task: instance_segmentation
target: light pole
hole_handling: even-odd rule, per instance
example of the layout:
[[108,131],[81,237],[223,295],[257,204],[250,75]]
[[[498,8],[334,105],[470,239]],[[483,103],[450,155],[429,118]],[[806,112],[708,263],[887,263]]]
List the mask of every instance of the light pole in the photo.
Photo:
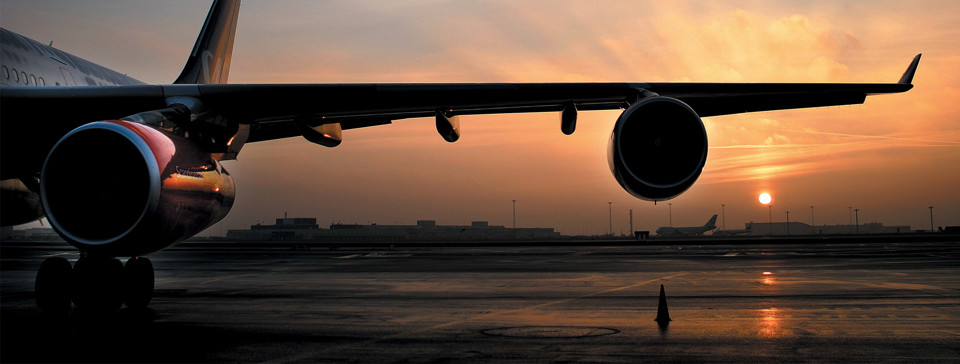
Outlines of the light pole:
[[609,226],[608,235],[612,236],[613,235],[612,228],[612,202],[608,202],[609,208]]
[[634,236],[633,214],[633,210],[631,208],[629,211],[630,227],[629,236]]
[[814,210],[814,206],[810,206],[811,210],[811,227],[814,227],[815,225]]
[[859,209],[855,209],[853,210],[856,216],[856,233],[859,234],[859,219],[858,215]]
[[930,214],[931,228],[931,232],[934,232],[933,214],[933,206],[929,206]]
[[515,200],[512,200],[513,204],[513,235],[515,239],[516,237],[516,204],[517,200],[513,199]]
[[772,225],[772,204],[770,204],[769,206],[768,204],[769,212],[769,226],[770,234],[772,235],[773,230]]
[[672,203],[668,203],[669,213],[669,226],[672,227]]
[[725,204],[721,204],[722,210],[722,229],[725,230]]
[[786,231],[787,235],[789,235],[789,226],[790,221],[789,219],[790,211],[786,211],[786,224],[787,222]]

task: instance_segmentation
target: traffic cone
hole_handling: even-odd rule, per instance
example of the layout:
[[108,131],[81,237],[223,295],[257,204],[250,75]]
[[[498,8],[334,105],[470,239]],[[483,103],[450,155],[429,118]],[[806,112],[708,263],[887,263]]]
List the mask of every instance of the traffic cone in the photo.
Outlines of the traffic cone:
[[663,284],[661,284],[660,291],[658,307],[657,316],[655,320],[662,326],[667,325],[671,320],[669,315],[668,308],[666,300],[664,288]]

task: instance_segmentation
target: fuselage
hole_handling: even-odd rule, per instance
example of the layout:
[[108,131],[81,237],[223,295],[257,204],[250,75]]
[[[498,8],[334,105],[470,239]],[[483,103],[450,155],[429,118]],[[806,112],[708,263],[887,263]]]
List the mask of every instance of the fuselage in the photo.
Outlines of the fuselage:
[[[15,87],[54,87],[120,85],[143,85],[143,82],[5,29],[0,28],[0,85]],[[3,169],[0,173],[4,178],[0,183],[0,194],[4,201],[3,209],[4,223],[14,225],[33,221],[43,216],[39,195],[36,192],[36,176],[24,173],[22,168],[18,168],[31,158],[40,158],[44,156],[24,156],[13,148],[4,147]],[[43,119],[43,112],[38,110],[35,120],[4,120],[3,144],[7,144],[15,139],[19,142],[27,141],[36,144],[45,142],[38,139],[44,130],[57,130],[55,121]],[[47,143],[55,142],[62,133],[56,133]]]
[[668,236],[672,235],[676,236],[703,235],[705,232],[716,229],[715,223],[718,215],[713,215],[704,226],[686,227],[661,227],[656,230],[657,235],[664,236]]
[[55,48],[36,41],[8,30],[0,28],[0,86],[82,86],[129,85],[145,84],[138,80]]
[[656,231],[657,235],[701,235],[708,231],[712,230],[716,228],[715,226],[702,226],[698,227],[680,227],[676,228],[672,227],[661,227]]

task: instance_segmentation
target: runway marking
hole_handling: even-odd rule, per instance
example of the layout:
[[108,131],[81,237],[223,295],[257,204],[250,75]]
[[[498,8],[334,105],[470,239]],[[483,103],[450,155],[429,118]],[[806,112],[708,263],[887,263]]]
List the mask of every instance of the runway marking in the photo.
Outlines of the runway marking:
[[233,275],[223,276],[209,280],[199,283],[202,285],[204,285],[215,282],[231,278],[236,278],[250,276],[253,274],[236,274],[238,275]]
[[[325,351],[354,346],[365,346],[382,341],[415,335],[422,333],[481,319],[510,314],[562,304],[572,301],[625,290],[642,286],[652,283],[684,275],[687,273],[676,274],[657,278],[633,284],[599,291],[579,296],[566,298],[540,304],[514,309],[510,309],[472,316],[464,319],[447,322],[419,329],[412,330],[365,340],[357,343],[350,343],[331,347],[327,347]],[[292,359],[278,359],[270,362],[299,362],[312,358],[314,353],[305,354]]]
[[337,257],[334,259],[350,259],[362,256],[362,254],[351,254],[353,255],[349,255]]

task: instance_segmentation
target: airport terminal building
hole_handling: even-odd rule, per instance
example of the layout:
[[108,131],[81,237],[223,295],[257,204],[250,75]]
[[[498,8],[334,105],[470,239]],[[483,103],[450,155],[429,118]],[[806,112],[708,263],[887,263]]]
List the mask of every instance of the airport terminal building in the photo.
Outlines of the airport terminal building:
[[808,224],[800,222],[779,222],[767,223],[754,222],[746,224],[745,229],[750,230],[742,235],[751,236],[784,235],[827,235],[850,234],[891,234],[910,233],[914,232],[910,226],[885,226],[881,223],[877,222],[854,225],[818,225],[812,226]]
[[475,221],[468,225],[438,225],[435,220],[418,220],[416,225],[340,224],[332,224],[326,229],[319,227],[315,218],[278,218],[274,225],[252,225],[249,230],[227,230],[226,239],[240,241],[395,241],[444,240],[499,240],[522,239],[547,239],[560,237],[560,233],[551,228],[520,228],[514,229],[501,226],[492,226],[486,221]]

